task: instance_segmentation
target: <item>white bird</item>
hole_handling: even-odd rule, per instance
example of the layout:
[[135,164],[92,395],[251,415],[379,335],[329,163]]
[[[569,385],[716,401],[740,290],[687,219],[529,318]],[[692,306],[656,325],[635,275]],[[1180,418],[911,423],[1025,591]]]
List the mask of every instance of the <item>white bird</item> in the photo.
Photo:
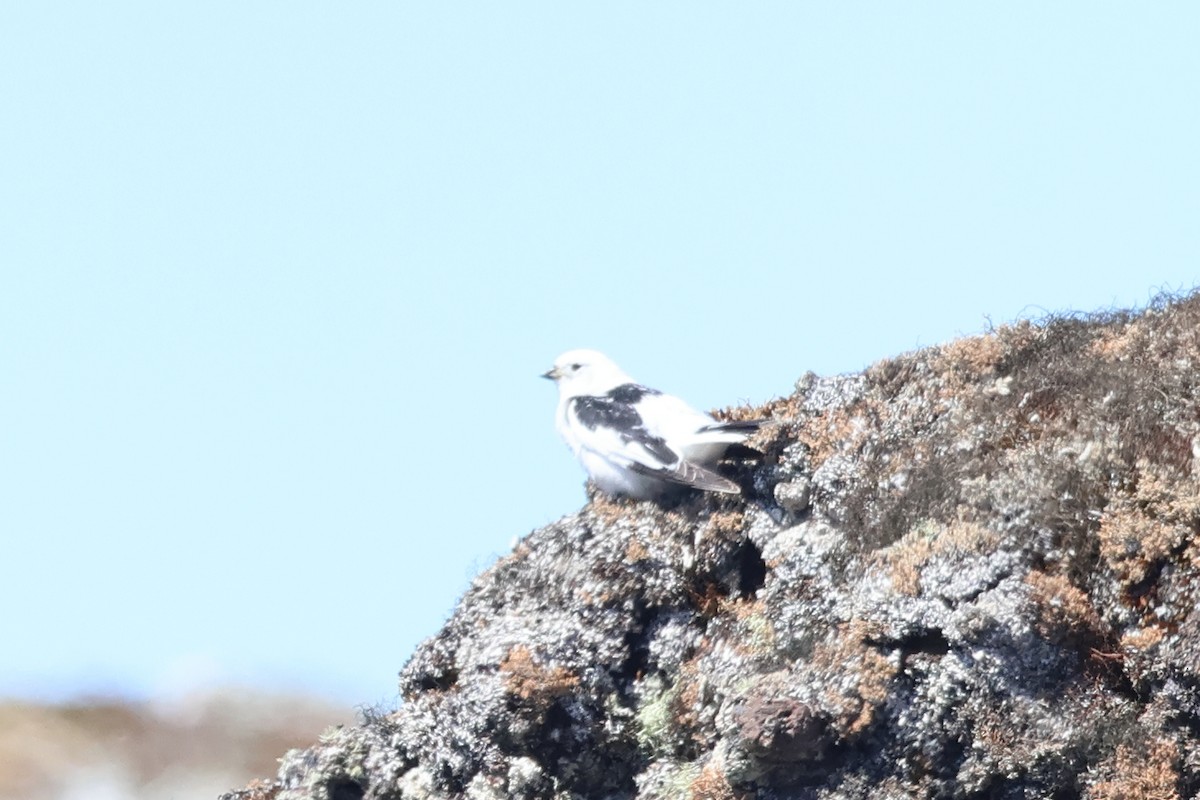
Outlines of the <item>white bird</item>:
[[657,498],[673,489],[684,487],[727,493],[740,493],[739,485],[711,470],[730,446],[739,445],[761,426],[761,421],[720,422],[671,395],[637,384],[604,354],[591,350],[572,350],[560,355],[543,377],[556,381],[560,393],[555,426],[597,487],[606,493],[641,499]]

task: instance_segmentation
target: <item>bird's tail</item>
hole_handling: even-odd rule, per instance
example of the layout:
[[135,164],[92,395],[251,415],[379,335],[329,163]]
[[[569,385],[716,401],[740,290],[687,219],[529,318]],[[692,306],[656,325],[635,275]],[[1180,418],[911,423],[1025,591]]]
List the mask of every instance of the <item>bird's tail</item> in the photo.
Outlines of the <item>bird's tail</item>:
[[719,433],[740,434],[747,437],[757,431],[770,420],[740,420],[736,421],[717,422],[701,427],[697,433]]
[[754,458],[762,454],[743,444],[748,438],[765,424],[768,420],[745,420],[741,421],[715,422],[699,427],[689,442],[681,448],[688,459],[703,463],[712,463],[723,458],[737,459]]

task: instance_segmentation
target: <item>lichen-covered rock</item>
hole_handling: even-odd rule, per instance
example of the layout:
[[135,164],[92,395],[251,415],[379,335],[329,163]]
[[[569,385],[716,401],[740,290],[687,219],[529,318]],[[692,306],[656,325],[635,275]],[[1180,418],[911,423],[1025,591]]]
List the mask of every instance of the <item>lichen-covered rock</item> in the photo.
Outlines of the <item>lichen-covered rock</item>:
[[1141,312],[1020,324],[884,361],[857,376],[801,379],[793,394],[760,408],[731,409],[727,416],[773,418],[755,443],[767,456],[743,475],[745,498],[694,495],[670,507],[595,497],[581,512],[533,533],[474,583],[441,633],[423,644],[401,673],[402,707],[285,756],[277,781],[227,798],[349,800],[356,798],[695,798],[699,800],[766,798],[1182,798],[1200,793],[1200,297],[1194,295]]

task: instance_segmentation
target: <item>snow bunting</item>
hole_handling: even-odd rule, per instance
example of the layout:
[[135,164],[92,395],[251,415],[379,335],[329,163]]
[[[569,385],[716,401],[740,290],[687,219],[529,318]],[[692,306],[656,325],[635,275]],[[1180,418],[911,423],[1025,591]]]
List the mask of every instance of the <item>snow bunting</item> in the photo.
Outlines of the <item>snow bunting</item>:
[[559,356],[544,377],[556,381],[560,393],[555,426],[597,487],[606,493],[644,499],[659,497],[674,488],[685,487],[728,493],[740,493],[740,486],[710,469],[731,445],[740,444],[762,425],[760,421],[718,422],[707,414],[694,409],[678,398],[636,383],[605,355],[593,350],[571,350]]

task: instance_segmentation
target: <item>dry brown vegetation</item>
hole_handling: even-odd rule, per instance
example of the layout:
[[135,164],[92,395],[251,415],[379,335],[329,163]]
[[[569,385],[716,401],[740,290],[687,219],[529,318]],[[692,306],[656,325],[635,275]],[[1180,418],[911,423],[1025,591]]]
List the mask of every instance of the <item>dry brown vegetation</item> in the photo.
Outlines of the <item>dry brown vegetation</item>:
[[507,690],[522,702],[533,708],[544,712],[555,700],[574,691],[579,686],[580,678],[562,667],[546,667],[538,663],[529,648],[522,645],[511,649],[499,666],[500,671],[505,675]]
[[885,568],[896,590],[908,596],[917,596],[920,591],[920,577],[922,569],[934,558],[957,560],[963,557],[990,551],[998,546],[999,538],[994,532],[975,524],[956,522],[944,527],[930,524],[919,527],[894,544],[875,553],[873,560]]
[[1169,741],[1157,740],[1138,746],[1126,745],[1118,748],[1112,759],[1103,768],[1113,776],[1091,785],[1086,797],[1090,800],[1177,800],[1180,796],[1178,790],[1179,775],[1178,770],[1179,752],[1175,744]]
[[846,681],[826,686],[823,699],[827,707],[835,711],[834,729],[843,739],[853,739],[870,725],[879,706],[887,699],[889,682],[896,676],[899,667],[866,642],[870,637],[870,625],[860,620],[854,620],[840,627],[835,636],[815,648],[811,660],[812,668],[821,673],[848,676]]

